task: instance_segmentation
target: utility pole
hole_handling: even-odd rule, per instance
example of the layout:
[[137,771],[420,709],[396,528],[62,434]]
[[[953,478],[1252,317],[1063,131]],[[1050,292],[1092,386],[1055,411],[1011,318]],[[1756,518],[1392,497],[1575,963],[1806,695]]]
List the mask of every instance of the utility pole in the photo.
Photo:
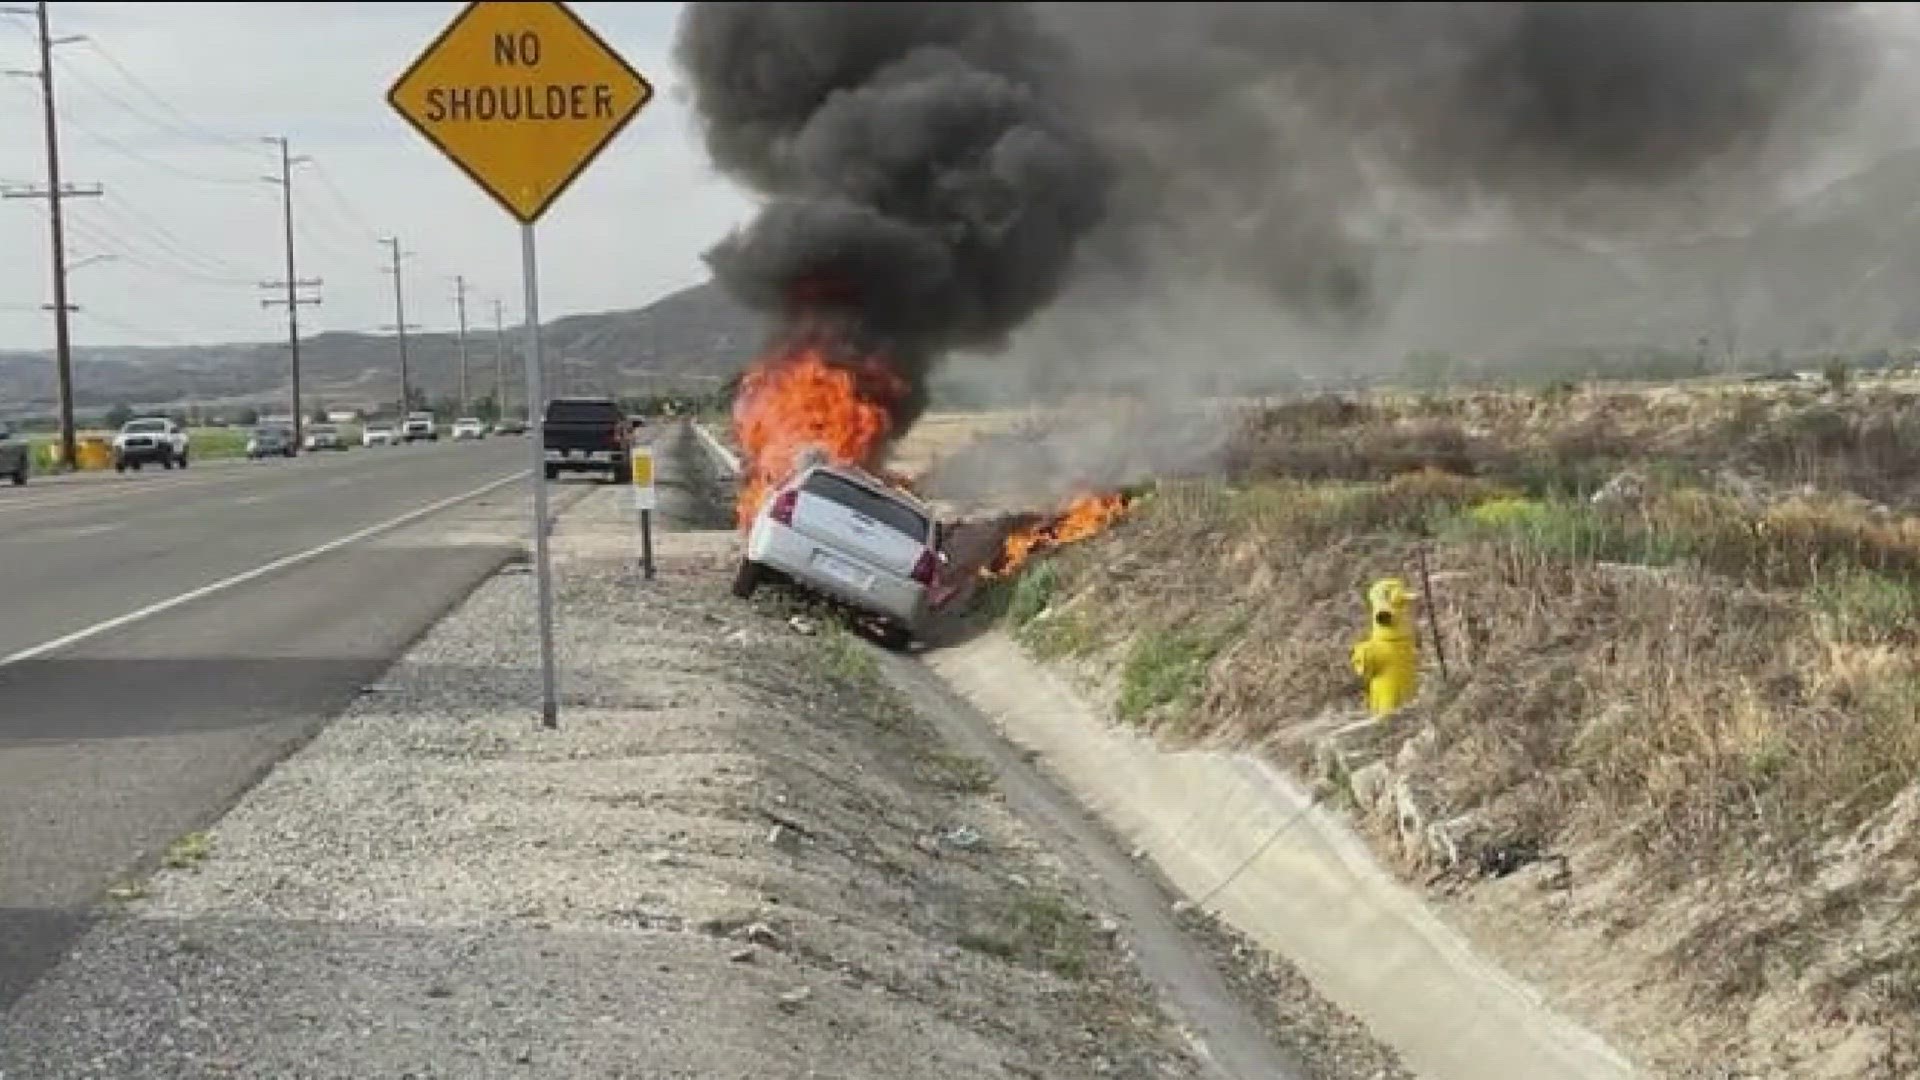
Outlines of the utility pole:
[[63,184],[60,179],[57,118],[52,60],[52,46],[82,41],[85,37],[76,35],[55,39],[50,34],[47,5],[43,0],[32,8],[0,7],[0,14],[34,15],[37,21],[40,68],[33,72],[9,72],[39,79],[42,91],[48,181],[44,189],[30,187],[6,190],[5,198],[46,198],[49,204],[52,262],[53,299],[51,305],[55,318],[55,346],[59,400],[60,442],[62,467],[71,470],[78,466],[74,419],[69,315],[74,309],[67,299],[63,199],[70,197],[97,197],[103,193],[98,184],[81,187]]
[[401,262],[403,256],[399,237],[386,237],[377,241],[391,248],[391,272],[394,282],[396,321],[392,326],[382,328],[394,330],[397,335],[401,398],[400,412],[402,421],[412,409],[411,386],[409,377],[406,332],[408,325],[405,320]]
[[504,419],[506,414],[504,367],[505,344],[503,306],[502,301],[494,300],[496,331],[494,355],[496,383],[494,399],[495,403],[496,421]]
[[319,279],[300,280],[296,275],[291,172],[292,165],[309,159],[291,157],[287,137],[266,137],[263,141],[279,146],[282,169],[279,177],[263,177],[267,182],[279,184],[283,193],[286,275],[284,281],[263,281],[259,287],[269,290],[285,289],[285,299],[267,298],[261,300],[262,307],[285,306],[288,312],[293,434],[294,446],[302,449],[305,417],[303,412],[297,310],[301,305],[317,305],[322,302],[319,296],[300,297],[298,290],[302,288],[319,288],[323,282]]
[[466,305],[466,288],[463,275],[455,278],[458,321],[459,399],[458,413],[463,416],[469,413],[468,359]]

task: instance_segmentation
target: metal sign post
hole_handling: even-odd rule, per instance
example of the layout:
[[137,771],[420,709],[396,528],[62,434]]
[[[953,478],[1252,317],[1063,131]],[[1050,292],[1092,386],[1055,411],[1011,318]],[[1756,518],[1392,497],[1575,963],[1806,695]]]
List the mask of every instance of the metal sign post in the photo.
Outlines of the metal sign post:
[[648,446],[634,446],[630,455],[630,473],[632,481],[635,507],[638,511],[642,556],[643,577],[651,581],[655,576],[651,524],[652,512],[657,506],[657,494],[654,481],[654,462],[652,448]]
[[539,323],[535,223],[555,200],[653,96],[652,86],[562,3],[484,2],[468,4],[389,89],[388,103],[521,224],[525,292],[527,404],[532,453],[533,532],[542,678],[542,723],[557,728],[558,711],[553,634],[553,595],[548,543],[550,528],[544,452],[544,382]]
[[536,226],[529,221],[521,226],[525,300],[527,397],[532,461],[528,479],[532,490],[535,566],[542,687],[541,712],[543,727],[557,728],[558,709],[553,634],[552,589],[549,550],[550,517],[545,476],[544,431],[544,377],[538,308]]

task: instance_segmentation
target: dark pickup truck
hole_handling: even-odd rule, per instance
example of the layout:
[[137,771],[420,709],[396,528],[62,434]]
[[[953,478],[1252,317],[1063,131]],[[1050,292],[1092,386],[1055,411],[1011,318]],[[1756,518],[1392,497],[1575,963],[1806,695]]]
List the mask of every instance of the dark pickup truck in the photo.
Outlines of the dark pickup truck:
[[544,472],[547,479],[556,479],[562,471],[606,471],[616,483],[631,482],[629,451],[631,438],[629,421],[615,400],[608,398],[555,398],[548,402],[543,421]]

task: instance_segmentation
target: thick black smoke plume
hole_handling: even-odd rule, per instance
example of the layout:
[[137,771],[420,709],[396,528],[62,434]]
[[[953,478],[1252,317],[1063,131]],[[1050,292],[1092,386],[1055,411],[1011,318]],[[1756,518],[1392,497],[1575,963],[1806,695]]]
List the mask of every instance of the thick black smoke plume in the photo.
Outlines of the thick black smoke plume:
[[1050,84],[1065,63],[1022,5],[954,3],[854,4],[715,3],[691,5],[682,23],[678,56],[690,74],[710,153],[718,165],[770,197],[753,225],[719,245],[708,258],[721,282],[750,305],[798,320],[833,319],[897,366],[911,387],[902,422],[919,412],[929,364],[953,349],[992,349],[1059,290],[1079,239],[1103,217],[1105,176],[1083,120],[1068,115],[1062,94]]
[[943,352],[992,349],[1072,281],[1142,278],[1232,282],[1311,322],[1362,326],[1391,301],[1380,272],[1384,258],[1440,219],[1492,210],[1521,226],[1583,236],[1665,234],[1752,210],[1856,90],[1861,61],[1849,4],[862,4],[694,3],[682,24],[679,52],[715,163],[769,197],[757,221],[710,253],[716,274],[731,291],[763,310],[834,312],[887,344],[916,389]]

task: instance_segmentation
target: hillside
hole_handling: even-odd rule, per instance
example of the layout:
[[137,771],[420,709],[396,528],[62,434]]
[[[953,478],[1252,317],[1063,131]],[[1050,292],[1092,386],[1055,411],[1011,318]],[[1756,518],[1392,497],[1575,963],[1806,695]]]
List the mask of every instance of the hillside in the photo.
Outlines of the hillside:
[[[1703,341],[1715,367],[1733,357],[1746,368],[1793,363],[1811,354],[1903,348],[1920,335],[1920,197],[1920,150],[1894,155],[1758,222],[1744,236],[1603,250],[1530,239],[1451,241],[1399,253],[1389,277],[1409,283],[1373,352],[1390,365],[1408,350],[1448,350],[1483,370],[1558,370],[1566,361],[1552,350],[1661,348],[1693,355]],[[759,342],[759,321],[709,281],[636,310],[569,316],[546,325],[546,338],[557,381],[563,358],[585,362],[569,369],[574,386],[635,394],[669,386],[687,390],[709,387],[737,370]],[[198,347],[78,349],[75,394],[83,411],[123,401],[135,405],[262,401],[286,393],[282,342]],[[391,335],[331,333],[305,340],[303,352],[315,402],[362,407],[397,397],[397,352]],[[0,416],[48,413],[54,401],[53,369],[44,352],[0,352]],[[410,364],[416,380],[434,399],[453,393],[457,379],[454,335],[442,333],[409,337]],[[485,394],[492,380],[493,335],[479,332],[472,341],[474,394]],[[1096,372],[1076,363],[1054,373],[1079,387]],[[509,401],[520,383],[517,355],[508,355]],[[1084,338],[1075,351],[1100,353],[1100,363],[1124,364]],[[1226,335],[1220,323],[1208,322],[1203,334]]]
[[[572,386],[626,394],[707,388],[734,373],[759,343],[758,319],[708,283],[672,294],[641,309],[568,316],[543,325],[543,341],[556,387],[563,359],[585,362],[568,368]],[[286,393],[287,379],[283,341],[196,347],[76,348],[75,401],[81,411],[104,409],[119,401],[138,406],[265,401]],[[392,335],[326,333],[302,340],[302,354],[308,400],[340,407],[361,407],[398,399],[397,346]],[[48,353],[0,351],[0,416],[47,414],[55,405],[55,372]],[[409,371],[414,383],[434,398],[452,394],[457,386],[457,338],[448,332],[408,336]],[[494,369],[494,335],[475,331],[469,341],[471,390],[476,398],[490,391]],[[523,378],[517,339],[510,334],[506,370],[508,401],[519,400]]]
[[1731,348],[1749,362],[1777,349],[1785,353],[1896,347],[1920,336],[1920,256],[1914,254],[1920,226],[1920,151],[1890,157],[1758,222],[1745,235],[1695,242],[1583,251],[1575,246],[1509,242],[1449,245],[1420,253],[1411,276],[1420,282],[1401,321],[1424,330],[1422,346],[1510,354],[1549,345],[1648,345],[1691,349],[1703,336],[1717,355]]

